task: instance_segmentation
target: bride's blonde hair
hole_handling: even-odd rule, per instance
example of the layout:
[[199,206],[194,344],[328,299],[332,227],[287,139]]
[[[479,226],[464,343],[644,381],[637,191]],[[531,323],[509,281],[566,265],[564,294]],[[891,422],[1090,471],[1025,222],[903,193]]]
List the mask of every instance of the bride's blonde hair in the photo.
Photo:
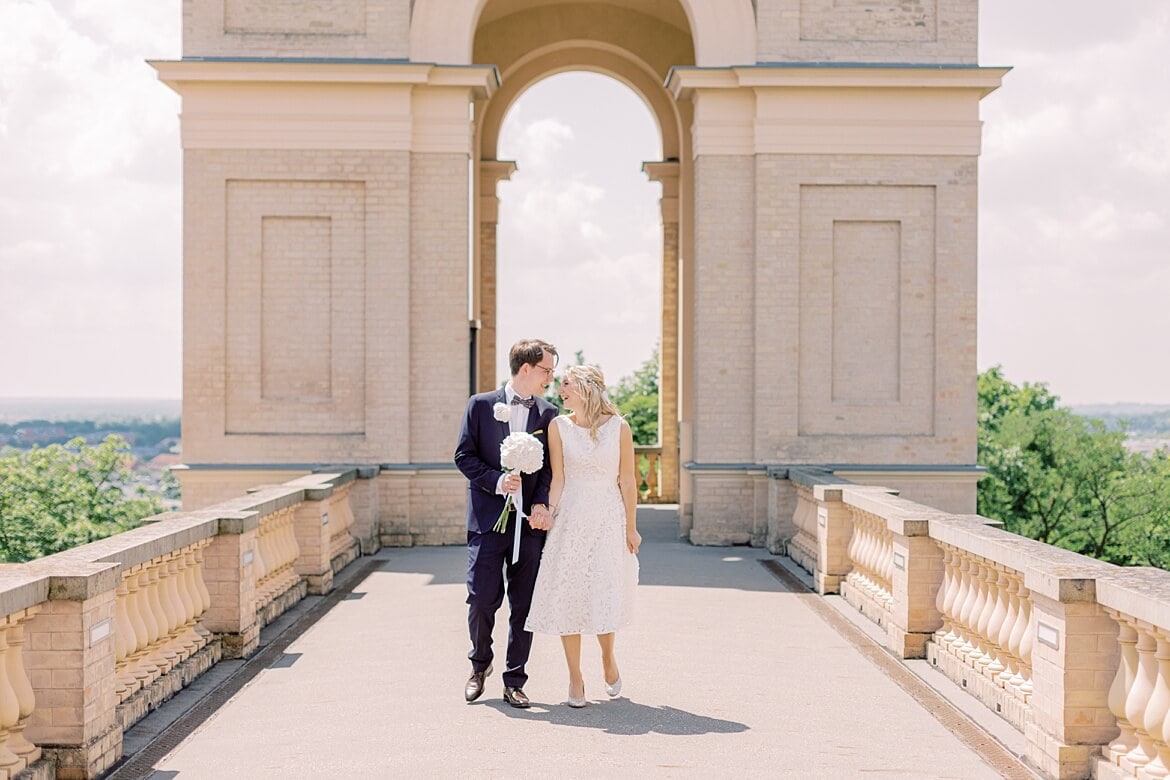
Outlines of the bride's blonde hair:
[[589,427],[591,436],[596,441],[603,416],[608,415],[620,416],[620,412],[607,396],[604,375],[598,367],[589,365],[575,365],[566,368],[563,381],[570,382],[582,401],[580,413],[581,422]]

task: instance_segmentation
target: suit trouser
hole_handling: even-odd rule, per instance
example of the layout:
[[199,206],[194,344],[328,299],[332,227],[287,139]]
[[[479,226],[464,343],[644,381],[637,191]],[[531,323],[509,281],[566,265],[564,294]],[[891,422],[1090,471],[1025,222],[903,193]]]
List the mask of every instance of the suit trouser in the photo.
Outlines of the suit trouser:
[[[492,635],[497,612],[505,597],[505,582],[509,605],[509,631],[503,684],[509,687],[523,687],[528,678],[525,670],[532,644],[532,633],[523,630],[529,611],[545,538],[528,532],[522,534],[519,561],[514,564],[510,561],[513,543],[513,533],[481,532],[468,531],[468,562],[467,585],[468,623],[472,647],[468,654],[474,671],[484,671],[494,659]],[[517,522],[514,514],[510,522]]]

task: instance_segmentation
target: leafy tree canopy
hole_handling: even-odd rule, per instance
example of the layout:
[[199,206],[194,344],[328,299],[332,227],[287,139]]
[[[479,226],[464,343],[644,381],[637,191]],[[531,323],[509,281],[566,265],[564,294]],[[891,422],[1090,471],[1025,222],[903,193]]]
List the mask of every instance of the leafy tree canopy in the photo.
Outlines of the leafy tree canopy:
[[979,413],[979,463],[989,471],[978,487],[979,514],[1004,521],[1007,530],[1087,555],[1122,564],[1152,565],[1170,569],[1170,459],[1164,451],[1148,455],[1127,451],[1124,430],[1111,430],[1103,421],[1083,417],[1057,405],[1059,399],[1043,384],[1017,386],[1006,379],[997,365],[980,375],[978,383]]
[[124,439],[110,435],[98,446],[88,446],[80,438],[61,444],[21,451],[9,449],[0,454],[0,559],[4,562],[21,562],[44,556],[136,527],[143,518],[163,511],[161,496],[150,494],[142,485],[132,489],[129,448]]

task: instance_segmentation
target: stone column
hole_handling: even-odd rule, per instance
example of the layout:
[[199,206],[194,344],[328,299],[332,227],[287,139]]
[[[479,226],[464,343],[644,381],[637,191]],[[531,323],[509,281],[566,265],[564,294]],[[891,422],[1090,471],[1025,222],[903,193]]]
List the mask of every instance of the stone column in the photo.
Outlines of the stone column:
[[692,100],[694,107],[693,137],[694,217],[693,285],[689,296],[693,303],[693,448],[689,474],[693,487],[693,515],[689,537],[695,544],[763,543],[761,515],[766,514],[766,501],[757,501],[757,485],[766,485],[767,474],[755,459],[756,416],[755,381],[756,350],[755,219],[756,170],[754,137],[755,97],[752,89],[708,83],[709,73],[691,71],[673,74],[669,85],[677,98]]
[[473,309],[479,322],[478,361],[476,387],[479,392],[489,391],[497,387],[496,367],[497,297],[497,233],[499,202],[497,194],[497,183],[508,180],[516,168],[516,163],[511,161],[483,160],[479,166],[479,244],[477,280],[473,285],[474,296]]
[[680,236],[679,189],[680,164],[676,161],[644,163],[643,169],[651,180],[662,183],[661,203],[663,236],[662,292],[662,326],[660,340],[659,409],[659,443],[662,449],[659,486],[661,500],[668,503],[677,502],[679,498],[679,447],[678,424],[679,374],[679,243]]

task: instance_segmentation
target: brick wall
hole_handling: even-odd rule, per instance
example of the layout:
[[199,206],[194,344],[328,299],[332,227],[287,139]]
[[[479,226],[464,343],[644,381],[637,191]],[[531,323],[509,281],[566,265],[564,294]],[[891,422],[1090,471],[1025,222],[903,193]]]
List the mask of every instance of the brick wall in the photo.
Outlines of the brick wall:
[[[409,404],[410,196],[410,156],[408,152],[190,149],[185,153],[184,274],[184,455],[187,463],[314,463],[403,462],[409,457],[408,432],[400,421]],[[293,349],[288,334],[300,334]]]
[[900,3],[884,0],[757,0],[758,59],[762,62],[834,62],[975,63],[977,59],[978,0],[924,0],[914,3]]
[[409,52],[410,0],[220,0],[183,0],[183,56],[234,56],[376,58],[406,58]]

